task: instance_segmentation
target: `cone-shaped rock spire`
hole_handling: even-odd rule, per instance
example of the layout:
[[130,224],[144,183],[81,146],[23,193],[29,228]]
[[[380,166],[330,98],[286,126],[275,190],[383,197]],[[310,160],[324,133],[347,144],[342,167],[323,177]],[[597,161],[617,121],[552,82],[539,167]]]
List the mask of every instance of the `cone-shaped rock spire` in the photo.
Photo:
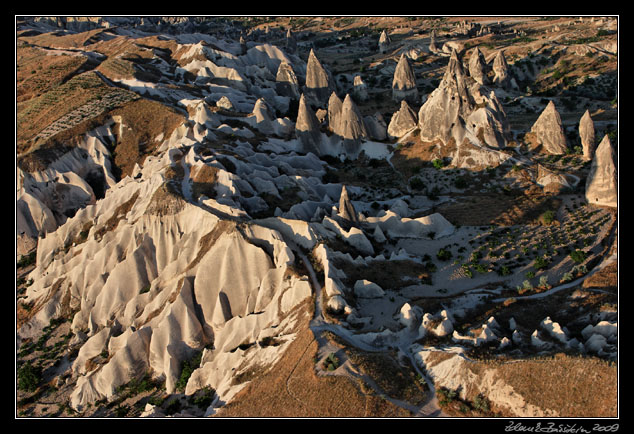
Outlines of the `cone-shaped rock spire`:
[[366,139],[368,138],[368,134],[364,124],[363,119],[356,105],[350,96],[351,95],[346,95],[342,105],[338,123],[338,134],[340,135],[345,139],[349,140]]
[[354,224],[359,224],[358,216],[354,207],[351,201],[350,201],[346,187],[343,184],[340,198],[338,210],[338,215],[342,218]]
[[486,72],[486,62],[484,56],[477,46],[472,53],[469,62],[469,73],[472,78],[477,82],[482,85],[486,85],[489,81]]
[[438,51],[438,49],[436,45],[436,31],[434,30],[432,30],[430,36],[429,51],[433,53]]
[[300,95],[299,84],[295,73],[291,65],[284,61],[282,61],[279,66],[276,76],[276,90],[279,95],[297,99],[299,99]]
[[335,91],[334,82],[331,76],[323,66],[316,56],[313,49],[311,49],[308,58],[306,70],[306,87],[305,92],[307,96],[313,98],[317,104],[325,104],[331,93]]
[[394,100],[399,101],[406,98],[408,101],[415,102],[418,98],[418,91],[416,87],[416,81],[413,69],[406,55],[402,53],[394,73],[392,87],[392,96]]
[[509,89],[512,87],[511,78],[509,74],[509,69],[504,54],[502,50],[499,50],[494,60],[493,66],[493,70],[495,74],[493,81],[494,84],[504,89]]
[[321,141],[321,133],[319,130],[319,123],[315,114],[308,104],[306,103],[304,95],[302,94],[299,101],[298,113],[295,127],[296,135],[302,144],[305,152],[311,152],[318,155]]
[[297,42],[293,34],[292,33],[290,27],[287,31],[286,36],[286,50],[287,52],[292,54],[296,52],[297,48]]
[[592,160],[596,148],[595,141],[595,130],[593,121],[588,110],[586,110],[580,121],[579,128],[579,134],[582,146],[584,159],[588,160]]
[[381,33],[379,40],[379,51],[382,55],[388,51],[389,45],[391,42],[390,38],[385,30],[384,29]]
[[390,136],[394,138],[402,137],[404,134],[416,127],[418,122],[416,113],[412,110],[405,100],[403,100],[399,110],[395,112],[390,121],[387,131]]
[[612,207],[617,207],[617,174],[614,149],[607,135],[606,134],[597,148],[591,164],[590,171],[586,183],[586,188],[585,197],[589,204]]
[[467,138],[472,142],[479,141],[476,144],[499,148],[505,147],[510,131],[505,112],[494,93],[483,87],[472,78],[465,74],[457,52],[453,49],[446,71],[438,88],[434,90],[420,110],[418,118],[421,140],[432,141],[439,139],[446,145],[452,138],[458,146]]
[[538,143],[541,144],[548,153],[557,155],[564,154],[567,148],[566,138],[564,133],[560,116],[552,100],[551,100],[541,114],[532,127],[531,132],[535,134]]
[[328,125],[331,131],[341,136],[340,132],[339,123],[343,103],[337,95],[333,91],[328,101]]

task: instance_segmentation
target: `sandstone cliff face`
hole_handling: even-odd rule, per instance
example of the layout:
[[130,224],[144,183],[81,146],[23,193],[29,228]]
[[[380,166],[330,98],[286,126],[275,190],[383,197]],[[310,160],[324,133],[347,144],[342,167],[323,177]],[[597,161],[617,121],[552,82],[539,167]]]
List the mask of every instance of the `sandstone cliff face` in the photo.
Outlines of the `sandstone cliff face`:
[[567,143],[560,116],[552,100],[551,100],[532,127],[530,132],[534,133],[539,144],[543,145],[546,152],[557,155],[566,153]]
[[607,134],[597,148],[591,166],[586,183],[586,190],[585,197],[589,204],[612,207],[617,207],[618,201],[618,184],[617,171],[615,159],[615,153]]

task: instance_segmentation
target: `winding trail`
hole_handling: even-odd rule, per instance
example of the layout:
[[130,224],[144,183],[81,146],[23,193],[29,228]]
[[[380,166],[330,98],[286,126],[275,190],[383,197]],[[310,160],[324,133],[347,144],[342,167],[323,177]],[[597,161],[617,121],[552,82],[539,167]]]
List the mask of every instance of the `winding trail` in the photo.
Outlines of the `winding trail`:
[[[319,283],[315,272],[308,258],[298,250],[294,251],[299,255],[308,270],[312,284],[315,289],[315,312],[309,326],[315,335],[320,337],[323,332],[328,331],[334,334],[352,347],[368,352],[378,353],[387,350],[389,346],[379,348],[368,345],[355,338],[352,332],[338,325],[327,322],[323,314],[322,287]],[[435,388],[430,378],[420,370],[409,348],[418,335],[412,334],[411,339],[398,344],[397,349],[404,354],[408,358],[418,374],[424,379],[427,385],[427,401],[421,406],[417,407],[406,402],[389,397],[380,388],[372,379],[359,373],[357,376],[361,376],[366,383],[375,390],[377,394],[382,395],[391,403],[414,413],[415,417],[448,417],[448,415],[442,411],[435,393]],[[348,370],[346,375],[355,376]]]

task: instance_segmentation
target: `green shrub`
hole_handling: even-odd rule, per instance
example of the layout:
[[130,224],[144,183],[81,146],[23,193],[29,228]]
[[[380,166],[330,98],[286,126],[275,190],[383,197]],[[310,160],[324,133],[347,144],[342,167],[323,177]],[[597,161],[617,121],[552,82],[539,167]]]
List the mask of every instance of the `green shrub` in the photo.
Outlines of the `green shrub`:
[[179,379],[176,384],[176,390],[184,391],[188,381],[190,377],[194,370],[198,368],[200,364],[202,356],[202,351],[196,353],[191,359],[184,362],[182,368],[181,373]]
[[439,260],[446,261],[450,260],[452,258],[452,254],[451,251],[444,248],[441,248],[437,253],[436,255]]
[[555,212],[551,210],[547,210],[540,216],[540,220],[545,224],[548,225],[552,223],[554,221],[555,217]]
[[443,160],[441,159],[436,159],[432,161],[433,167],[437,169],[442,169],[445,165]]
[[335,355],[334,353],[330,353],[324,361],[323,366],[326,370],[331,371],[332,371],[336,370],[339,366],[339,360]]
[[579,250],[575,250],[570,253],[570,255],[571,259],[576,263],[580,263],[584,261],[586,258],[586,253],[583,251]]
[[18,389],[21,390],[31,392],[35,391],[38,387],[41,381],[42,371],[40,367],[34,366],[29,362],[27,362],[19,368],[17,373],[18,379]]

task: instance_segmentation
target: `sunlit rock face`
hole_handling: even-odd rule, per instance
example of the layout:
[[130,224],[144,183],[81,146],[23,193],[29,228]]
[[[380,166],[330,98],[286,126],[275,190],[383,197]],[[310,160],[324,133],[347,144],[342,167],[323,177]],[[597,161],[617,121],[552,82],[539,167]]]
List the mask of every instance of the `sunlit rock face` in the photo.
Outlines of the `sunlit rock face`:
[[537,142],[542,145],[547,153],[558,155],[564,154],[567,149],[567,143],[560,116],[552,100],[551,99],[530,130],[535,135]]
[[400,58],[395,70],[392,85],[392,98],[397,101],[405,99],[411,102],[417,102],[419,94],[416,85],[416,80],[413,68],[409,62],[408,57],[403,53]]
[[618,202],[617,189],[617,174],[614,149],[607,135],[606,135],[598,146],[592,162],[586,183],[586,190],[585,197],[589,204],[612,207],[617,207]]
[[510,128],[504,111],[493,91],[482,85],[466,74],[456,51],[454,49],[443,78],[438,88],[432,92],[428,99],[419,111],[418,120],[421,140],[431,142],[439,139],[445,146],[453,142],[459,149],[467,142],[474,147],[500,149],[506,147],[510,133]]

